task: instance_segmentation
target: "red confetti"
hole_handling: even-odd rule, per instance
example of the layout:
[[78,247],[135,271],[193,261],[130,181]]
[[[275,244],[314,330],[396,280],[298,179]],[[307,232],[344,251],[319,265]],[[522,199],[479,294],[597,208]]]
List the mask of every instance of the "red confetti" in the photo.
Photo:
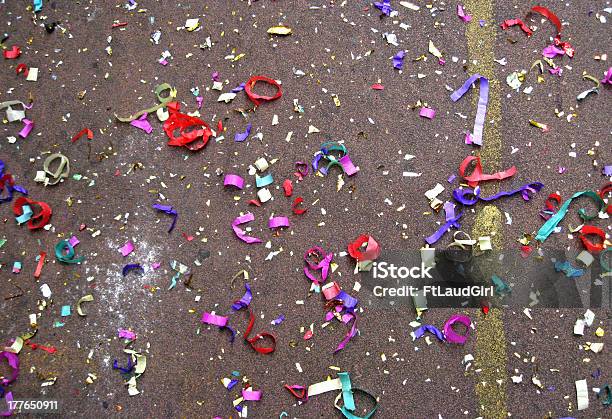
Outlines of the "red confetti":
[[84,128],[78,133],[74,136],[72,137],[71,142],[73,142],[73,143],[78,140],[78,139],[84,135],[87,135],[88,140],[92,140],[94,135],[92,131],[90,129],[86,128]]
[[[600,253],[603,249],[603,245],[606,239],[604,231],[596,227],[588,225],[584,225],[581,230],[581,234],[579,237],[582,242],[584,246],[589,252],[594,253]],[[590,235],[594,235],[597,236],[601,239],[601,243],[594,243],[586,237]]]
[[22,73],[27,77],[29,73],[29,69],[28,68],[25,64],[21,63],[16,67],[16,74],[18,74],[18,75]]
[[42,269],[46,256],[46,251],[45,253],[44,251],[40,253],[40,255],[36,270],[35,269],[34,277],[38,279],[40,277]]
[[299,215],[303,214],[308,210],[305,208],[298,208],[298,206],[305,200],[301,197],[296,197],[291,207],[294,214]]
[[21,54],[21,48],[15,45],[10,49],[4,50],[3,53],[5,59],[14,59],[18,58]]
[[384,90],[384,86],[381,84],[376,83],[372,85],[371,88],[375,90]]
[[286,179],[283,183],[283,185],[284,193],[286,197],[290,197],[292,195],[293,191],[293,185],[291,181],[292,180]]
[[[168,145],[173,146],[184,146],[190,150],[195,151],[199,150],[205,146],[212,135],[212,131],[206,122],[198,118],[179,112],[180,106],[177,102],[170,102],[167,106],[170,116],[163,124],[163,128],[169,138]],[[176,130],[179,130],[180,135],[178,137],[174,135]]]

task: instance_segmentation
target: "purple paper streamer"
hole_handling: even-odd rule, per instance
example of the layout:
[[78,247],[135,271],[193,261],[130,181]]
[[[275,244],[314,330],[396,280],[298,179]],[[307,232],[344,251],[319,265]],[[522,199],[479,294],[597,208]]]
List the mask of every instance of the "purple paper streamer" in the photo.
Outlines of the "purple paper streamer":
[[241,309],[249,306],[252,300],[252,292],[250,287],[249,284],[245,283],[245,293],[241,299],[237,301],[231,306],[232,310],[237,311]]
[[[333,259],[333,253],[326,254],[322,248],[315,246],[307,251],[304,256],[304,259],[307,265],[304,268],[304,272],[307,277],[312,281],[318,284],[325,282],[328,276],[330,264]],[[320,255],[324,255],[324,258],[320,261],[316,265],[310,261],[309,256],[310,253],[316,253]],[[317,279],[310,271],[311,269],[315,271],[321,270],[321,280]]]
[[405,58],[406,53],[404,50],[400,50],[394,55],[392,59],[393,63],[393,67],[396,69],[401,70],[403,69],[404,58]]
[[237,93],[244,90],[245,84],[247,83],[243,82],[238,86],[232,89],[231,92],[233,93]]
[[[357,321],[357,316],[353,313],[351,313],[347,316],[349,316],[349,322],[352,318],[353,321],[352,325],[350,329],[334,351],[334,353],[336,353],[343,349],[350,340],[356,335],[357,331],[356,325]],[[347,322],[344,323],[348,323],[348,320]]]
[[384,15],[389,16],[395,10],[391,7],[390,2],[390,0],[384,0],[381,2],[374,2],[374,6],[384,14]]
[[130,126],[131,125],[144,131],[149,134],[153,131],[153,129],[147,118],[148,114],[144,112],[144,114],[139,117],[139,118],[134,120],[130,122]]
[[284,227],[289,227],[290,225],[288,217],[282,216],[276,216],[278,217],[273,217],[269,219],[268,226],[271,229],[279,228]]
[[458,17],[466,23],[471,21],[472,20],[472,16],[466,14],[464,9],[462,5],[458,4],[457,7],[457,13]]
[[413,332],[416,340],[420,338],[427,332],[431,333],[435,335],[439,341],[444,341],[444,337],[442,333],[439,329],[432,325],[422,325]]
[[470,88],[478,80],[480,80],[480,92],[473,132],[471,140],[472,143],[481,146],[483,134],[485,118],[489,92],[489,82],[487,78],[479,74],[475,74],[467,79],[464,85],[451,94],[451,100],[454,102],[458,101]]
[[430,236],[424,239],[428,244],[432,245],[438,241],[451,227],[458,229],[461,227],[459,220],[463,214],[462,212],[457,215],[454,215],[454,206],[452,207],[453,217],[450,217],[450,213],[447,213],[447,209],[450,209],[451,207],[445,204],[443,208],[444,208],[445,212],[445,218],[446,222],[434,233]]
[[250,123],[249,123],[246,128],[245,132],[241,133],[236,133],[235,136],[235,142],[242,142],[246,140],[250,134],[252,128],[252,124]]
[[285,316],[281,314],[275,319],[272,322],[273,325],[279,325],[285,320]]
[[337,300],[341,300],[345,309],[350,312],[352,312],[355,308],[358,303],[358,299],[355,298],[346,293],[345,291],[341,290],[334,299]]
[[239,381],[235,379],[232,379],[228,384],[226,388],[227,388],[228,391],[232,389],[235,385],[239,383]]
[[241,177],[237,175],[233,174],[226,174],[224,178],[224,186],[233,186],[241,190],[243,189],[244,185],[244,179]]
[[135,270],[142,274],[146,273],[145,272],[143,267],[139,264],[128,264],[123,267],[122,271],[122,275],[125,277],[130,272]]
[[252,213],[248,213],[238,217],[236,217],[232,223],[232,228],[237,237],[241,240],[249,244],[257,243],[261,243],[262,241],[261,239],[254,237],[248,236],[245,231],[238,227],[239,225],[253,221],[255,217]]
[[172,206],[155,203],[152,207],[157,210],[165,213],[169,215],[173,216],[173,220],[168,230],[168,233],[172,232],[175,227],[178,216],[177,212]]
[[10,352],[2,351],[0,354],[0,362],[4,358],[7,360],[8,364],[12,371],[10,378],[4,378],[0,381],[0,385],[1,385],[6,387],[17,379],[19,375],[19,359],[17,354]]
[[9,406],[8,410],[4,411],[0,411],[0,416],[7,417],[12,415],[14,410],[14,409],[11,408],[12,403],[14,400],[12,392],[7,392],[4,396],[8,406]]
[[535,193],[541,190],[545,186],[539,182],[526,184],[517,189],[509,191],[502,191],[489,197],[480,197],[481,190],[479,186],[474,189],[469,188],[457,189],[453,190],[453,198],[462,204],[468,206],[475,205],[479,200],[486,201],[492,201],[502,197],[511,196],[520,193],[523,199],[527,202],[530,198],[530,193]]

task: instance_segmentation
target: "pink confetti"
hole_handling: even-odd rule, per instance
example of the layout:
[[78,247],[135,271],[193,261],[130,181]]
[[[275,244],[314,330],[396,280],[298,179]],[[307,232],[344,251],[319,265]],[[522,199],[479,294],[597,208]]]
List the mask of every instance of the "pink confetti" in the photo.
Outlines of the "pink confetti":
[[134,248],[133,242],[129,241],[128,242],[124,244],[124,246],[119,249],[119,250],[124,257],[128,256],[129,254],[133,252]]

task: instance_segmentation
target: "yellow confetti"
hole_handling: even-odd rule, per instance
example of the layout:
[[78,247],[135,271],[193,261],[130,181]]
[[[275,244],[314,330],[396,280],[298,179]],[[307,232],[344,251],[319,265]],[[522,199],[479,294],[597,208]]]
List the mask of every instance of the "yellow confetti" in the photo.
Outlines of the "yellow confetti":
[[267,31],[268,34],[280,35],[284,36],[292,34],[292,29],[289,27],[284,26],[280,25],[282,26],[276,26],[270,27]]

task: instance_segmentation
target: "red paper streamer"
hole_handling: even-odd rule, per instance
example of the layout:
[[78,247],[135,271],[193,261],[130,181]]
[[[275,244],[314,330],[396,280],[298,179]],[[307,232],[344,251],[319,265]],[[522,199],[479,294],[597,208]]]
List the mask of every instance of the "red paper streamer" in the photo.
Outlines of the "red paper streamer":
[[27,77],[29,73],[29,71],[28,67],[24,63],[20,63],[16,68],[16,74],[18,74],[18,75],[22,73]]
[[43,267],[46,256],[46,252],[41,252],[40,255],[39,259],[34,275],[35,278],[39,278],[41,274],[42,267]]
[[[598,192],[600,197],[603,199],[605,198],[607,194],[612,193],[612,182],[609,182],[601,188],[602,189]],[[612,215],[612,204],[608,204],[606,210],[607,214]]]
[[[256,105],[254,106],[259,106],[263,102],[268,102],[276,100],[282,96],[282,91],[281,87],[278,82],[268,77],[264,76],[252,76],[246,83],[244,88],[245,92],[250,100]],[[260,81],[273,85],[277,88],[277,93],[273,96],[264,96],[253,93],[252,89],[254,88],[255,84]]]
[[23,342],[33,350],[40,349],[51,354],[53,354],[57,352],[56,348],[52,346],[46,346],[34,343],[32,343],[28,340],[27,340]]
[[3,53],[5,59],[14,59],[18,58],[21,54],[21,50],[19,46],[13,45],[11,49],[4,50]]
[[[491,180],[502,180],[512,176],[516,173],[516,167],[514,166],[506,170],[492,174],[483,174],[481,160],[479,156],[467,156],[462,162],[459,167],[459,173],[464,179],[468,181],[468,185],[473,188],[477,186],[479,182]],[[465,174],[466,170],[472,161],[476,161],[474,169],[471,175],[466,176]]]
[[522,31],[526,33],[527,36],[531,36],[533,32],[532,31],[521,19],[507,19],[501,24],[501,28],[504,30],[516,25],[519,25]]
[[286,197],[290,197],[292,195],[293,191],[293,185],[291,181],[292,180],[286,179],[283,183],[283,185],[284,193]]
[[[589,252],[594,253],[600,253],[603,249],[603,244],[605,241],[605,232],[597,227],[587,225],[582,227],[581,231],[581,235],[579,237],[582,242],[584,246]],[[601,243],[595,244],[586,237],[590,235],[596,235],[601,239]]]
[[[167,106],[170,116],[163,124],[163,128],[169,138],[168,145],[173,146],[184,146],[190,150],[195,151],[202,149],[207,143],[212,134],[211,130],[207,123],[198,118],[179,112],[180,106],[178,102],[170,102]],[[174,132],[178,129],[180,134],[177,138]]]
[[303,214],[308,210],[305,208],[298,208],[298,206],[305,200],[301,197],[296,197],[291,207],[294,214],[299,215]]
[[551,11],[548,8],[540,6],[534,6],[530,11],[540,14],[550,21],[557,29],[557,34],[554,39],[555,45],[563,49],[567,55],[571,58],[574,56],[575,51],[569,42],[561,42],[561,36],[562,26],[560,21],[558,17]]
[[[250,338],[248,338],[254,325],[255,319],[252,309],[249,306],[249,324],[246,330],[244,335],[246,340],[254,350],[261,354],[269,354],[274,352],[276,344],[275,336],[267,332],[261,332]],[[264,339],[264,338],[268,338],[272,340],[272,345],[267,347],[265,346],[256,346],[257,341]]]
[[114,28],[123,27],[128,25],[128,22],[120,22],[112,24],[112,28]]
[[[373,237],[364,234],[359,236],[356,240],[348,245],[348,251],[351,257],[352,257],[358,261],[370,260],[372,261],[378,258],[380,254],[380,248],[378,244]],[[366,243],[368,245],[363,252],[361,250]]]
[[84,135],[87,135],[88,140],[92,140],[94,135],[92,131],[88,128],[83,128],[81,131],[74,136],[72,137],[71,142],[75,142]]
[[[303,386],[299,385],[291,385],[285,384],[285,388],[295,397],[299,400],[303,401],[307,401],[308,397],[307,388]],[[296,390],[300,391],[299,394]]]
[[[48,222],[52,214],[52,210],[50,206],[46,203],[41,201],[34,201],[28,198],[24,197],[19,197],[15,202],[13,207],[13,211],[16,216],[20,216],[23,215],[23,205],[30,205],[34,213],[31,218],[27,223],[29,229],[32,230],[39,229],[45,226]],[[34,211],[36,206],[40,207],[40,211],[37,213]],[[40,218],[40,222],[35,225],[34,221]]]

